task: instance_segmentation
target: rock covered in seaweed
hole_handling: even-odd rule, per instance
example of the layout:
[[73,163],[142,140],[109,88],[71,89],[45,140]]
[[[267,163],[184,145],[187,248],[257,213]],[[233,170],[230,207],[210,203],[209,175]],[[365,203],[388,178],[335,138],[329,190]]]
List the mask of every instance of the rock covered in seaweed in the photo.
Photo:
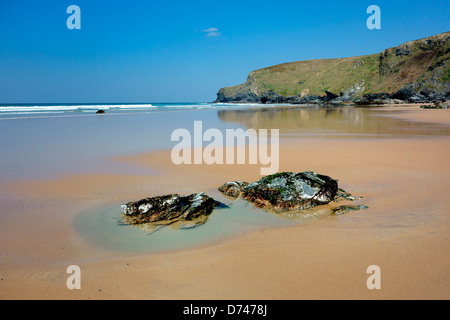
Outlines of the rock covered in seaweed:
[[201,217],[210,215],[216,206],[222,206],[221,203],[211,198],[203,193],[198,193],[187,196],[182,196],[175,194],[143,199],[135,202],[128,203],[122,206],[122,210],[124,215],[124,220],[131,224],[140,224],[163,221],[192,221]]
[[338,182],[330,177],[312,172],[295,173],[291,172],[285,172],[264,177],[258,181],[248,185],[244,183],[238,184],[228,183],[218,189],[223,193],[228,192],[224,195],[229,195],[231,188],[233,194],[242,194],[243,198],[259,207],[265,208],[277,211],[301,210],[315,207],[321,205],[327,204],[334,200],[338,191]]
[[[338,182],[330,177],[312,172],[295,173],[291,172],[284,172],[264,177],[258,181],[250,184],[246,182],[236,181],[226,183],[219,188],[220,192],[227,197],[234,199],[241,197],[258,207],[274,211],[279,213],[310,209],[333,202],[346,201],[354,201],[362,198],[351,195],[344,190],[338,188]],[[159,222],[163,224],[188,221],[193,223],[194,227],[205,223],[209,216],[216,207],[227,207],[227,206],[209,197],[204,193],[198,193],[187,196],[182,196],[174,194],[143,199],[135,202],[130,202],[122,206],[124,222],[134,225],[140,225]],[[366,209],[366,206],[343,206],[336,208],[331,208],[331,214],[339,215],[351,211]]]
[[301,210],[327,204],[334,200],[338,189],[338,185],[337,181],[329,177],[312,172],[294,173],[285,172],[287,173],[280,173],[265,177],[251,184],[244,188],[244,198],[259,207],[265,207],[274,210],[279,210],[283,211],[290,210]]

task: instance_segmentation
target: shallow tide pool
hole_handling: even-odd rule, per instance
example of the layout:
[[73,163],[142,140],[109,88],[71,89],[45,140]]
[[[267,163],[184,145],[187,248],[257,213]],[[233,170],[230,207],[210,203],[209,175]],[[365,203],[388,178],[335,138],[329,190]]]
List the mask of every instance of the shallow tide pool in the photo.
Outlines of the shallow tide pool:
[[229,206],[228,208],[216,208],[203,224],[196,225],[190,222],[177,222],[170,225],[145,224],[135,226],[124,224],[122,220],[122,213],[120,205],[105,206],[83,212],[76,217],[74,222],[75,228],[80,235],[93,245],[107,249],[130,252],[160,252],[184,249],[217,243],[225,239],[263,228],[289,226],[309,223],[316,220],[326,218],[331,216],[330,206],[328,205],[300,212],[282,213],[278,214],[265,211],[241,199],[232,202],[213,190],[207,194]]

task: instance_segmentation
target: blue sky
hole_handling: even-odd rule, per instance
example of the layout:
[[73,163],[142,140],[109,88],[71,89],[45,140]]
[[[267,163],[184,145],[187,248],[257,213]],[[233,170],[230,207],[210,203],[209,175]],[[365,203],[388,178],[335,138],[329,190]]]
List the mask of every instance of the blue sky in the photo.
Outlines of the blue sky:
[[[231,0],[225,1],[115,0],[65,0],[15,1],[0,0],[0,103],[159,102],[189,102],[212,101],[220,87],[243,83],[250,71],[285,62],[313,59],[344,57],[376,53],[405,42],[449,31],[450,0],[408,1],[361,0],[355,1],[260,1]],[[381,8],[382,30],[369,30],[366,26],[367,8],[374,4]],[[71,5],[78,5],[81,10],[81,30],[70,30],[66,27],[67,9]]]

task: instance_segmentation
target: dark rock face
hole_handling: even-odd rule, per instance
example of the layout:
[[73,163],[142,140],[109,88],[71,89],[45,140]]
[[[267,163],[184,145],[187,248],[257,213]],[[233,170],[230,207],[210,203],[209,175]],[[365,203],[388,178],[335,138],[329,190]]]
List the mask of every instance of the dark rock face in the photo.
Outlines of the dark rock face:
[[220,90],[217,94],[217,100],[214,102],[229,103],[235,102],[256,103],[267,103],[268,101],[263,102],[261,97],[252,92],[239,92],[234,96],[229,96],[222,90]]
[[325,91],[326,95],[326,99],[331,101],[332,100],[338,98],[339,96],[329,91]]
[[214,200],[203,193],[199,193],[184,197],[177,194],[156,197],[144,199],[136,202],[131,202],[122,206],[125,221],[131,224],[141,224],[162,221],[166,221],[170,222],[179,220],[184,221],[191,221],[199,218],[203,216],[209,216],[216,206],[224,206],[219,202]]
[[416,93],[413,86],[411,85],[409,85],[402,88],[392,96],[392,98],[402,100],[408,100],[413,97]]
[[410,84],[403,87],[397,92],[390,96],[393,99],[399,99],[411,103],[432,103],[444,101],[450,99],[450,92],[435,92],[430,90],[426,88],[421,88],[428,83],[432,82],[432,79],[422,84]]
[[396,53],[395,51],[396,56],[407,56],[411,55],[411,52],[409,47],[406,43],[405,45],[402,45],[396,48]]
[[315,207],[321,205],[327,204],[333,201],[338,191],[338,185],[337,181],[329,177],[312,172],[305,172],[301,173],[280,173],[265,177],[247,186],[230,183],[219,188],[219,191],[226,192],[231,189],[233,195],[241,194],[243,198],[259,207],[277,211],[301,210]]
[[228,182],[226,183],[218,189],[222,194],[233,199],[236,199],[240,197],[244,188],[250,184],[246,182],[237,181],[233,181],[235,182]]
[[249,93],[232,97],[227,97],[222,94],[218,94],[218,99],[214,102],[231,103],[235,102],[240,103],[280,104],[303,104],[326,105],[377,105],[403,103],[433,103],[439,101],[444,101],[450,99],[450,92],[440,92],[431,91],[426,88],[421,88],[416,84],[409,84],[401,88],[397,92],[390,94],[384,92],[371,94],[366,94],[359,98],[354,97],[361,91],[362,85],[356,84],[339,95],[325,90],[325,96],[314,95],[302,96],[282,96],[272,91],[265,92],[258,96],[253,93]]
[[283,97],[280,95],[271,90],[270,90],[262,94],[261,95],[261,99],[260,103],[264,104],[269,103],[281,103],[284,101],[284,97]]

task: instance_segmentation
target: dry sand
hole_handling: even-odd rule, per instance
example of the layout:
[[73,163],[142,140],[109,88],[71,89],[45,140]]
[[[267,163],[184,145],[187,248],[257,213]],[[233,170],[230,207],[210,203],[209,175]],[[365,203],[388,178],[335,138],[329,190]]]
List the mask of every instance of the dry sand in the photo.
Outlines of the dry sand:
[[[449,230],[450,202],[447,194],[450,185],[449,148],[450,137],[433,138],[335,140],[331,139],[291,140],[283,142],[280,148],[280,171],[316,171],[338,179],[342,187],[357,195],[366,197],[362,202],[369,206],[368,210],[320,220],[306,225],[264,229],[225,241],[183,251],[154,254],[119,253],[93,247],[73,230],[73,217],[84,209],[111,202],[120,203],[148,196],[175,192],[188,193],[203,191],[220,186],[223,182],[237,179],[251,181],[259,179],[259,166],[174,166],[170,161],[170,151],[161,151],[119,158],[115,160],[160,170],[160,176],[83,175],[65,176],[58,179],[10,183],[0,186],[2,218],[0,229],[0,299],[308,299],[450,299],[450,255]],[[449,112],[424,113],[415,109],[409,114],[404,112],[400,117],[450,124]],[[82,290],[69,291],[66,287],[66,267],[75,263],[82,268]],[[371,265],[381,266],[382,290],[368,291],[366,268]]]

